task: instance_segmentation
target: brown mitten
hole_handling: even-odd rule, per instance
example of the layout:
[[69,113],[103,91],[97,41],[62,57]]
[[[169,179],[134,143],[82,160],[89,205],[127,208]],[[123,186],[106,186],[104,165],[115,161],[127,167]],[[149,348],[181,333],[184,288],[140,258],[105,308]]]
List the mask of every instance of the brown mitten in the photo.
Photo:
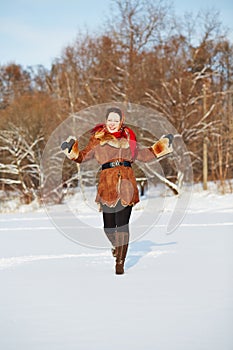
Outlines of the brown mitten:
[[157,158],[159,158],[172,152],[173,152],[172,143],[174,136],[171,134],[167,134],[169,135],[162,136],[157,142],[153,144],[152,149]]
[[61,148],[62,150],[69,159],[73,160],[77,159],[79,155],[78,140],[74,139],[76,138],[72,136],[69,136],[66,141],[63,142],[61,146]]

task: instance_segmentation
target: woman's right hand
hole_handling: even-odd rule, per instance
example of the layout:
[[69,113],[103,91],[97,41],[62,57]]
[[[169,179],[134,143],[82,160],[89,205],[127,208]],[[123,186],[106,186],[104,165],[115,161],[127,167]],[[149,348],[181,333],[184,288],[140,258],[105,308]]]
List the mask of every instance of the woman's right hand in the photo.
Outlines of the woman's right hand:
[[61,148],[63,152],[69,159],[73,160],[77,159],[79,155],[78,140],[74,139],[76,138],[72,136],[70,136],[61,144]]

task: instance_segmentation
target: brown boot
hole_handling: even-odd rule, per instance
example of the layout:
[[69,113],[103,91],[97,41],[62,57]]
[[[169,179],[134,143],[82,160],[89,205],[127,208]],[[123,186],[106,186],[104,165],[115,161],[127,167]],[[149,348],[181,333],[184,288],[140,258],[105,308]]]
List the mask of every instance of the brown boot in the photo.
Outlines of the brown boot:
[[124,264],[127,253],[128,247],[129,237],[129,233],[127,232],[117,232],[116,235],[116,265],[115,270],[116,274],[124,274]]

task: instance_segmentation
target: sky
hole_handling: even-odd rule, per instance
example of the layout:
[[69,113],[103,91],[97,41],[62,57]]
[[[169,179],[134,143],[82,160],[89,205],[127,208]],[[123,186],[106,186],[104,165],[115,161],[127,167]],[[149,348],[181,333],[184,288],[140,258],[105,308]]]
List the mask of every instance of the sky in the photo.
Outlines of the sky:
[[[74,42],[78,35],[79,31],[88,29],[91,32],[98,32],[101,26],[110,13],[110,7],[112,0],[7,0],[2,0],[0,8],[0,65],[12,63],[20,64],[25,67],[29,66],[42,65],[50,69],[52,61],[61,55],[63,48]],[[192,12],[196,13],[200,10],[209,9],[214,9],[220,11],[220,18],[223,25],[228,27],[232,31],[231,38],[233,38],[233,0],[197,0],[193,1],[181,0],[174,0],[172,1],[176,15],[181,15],[187,12]]]

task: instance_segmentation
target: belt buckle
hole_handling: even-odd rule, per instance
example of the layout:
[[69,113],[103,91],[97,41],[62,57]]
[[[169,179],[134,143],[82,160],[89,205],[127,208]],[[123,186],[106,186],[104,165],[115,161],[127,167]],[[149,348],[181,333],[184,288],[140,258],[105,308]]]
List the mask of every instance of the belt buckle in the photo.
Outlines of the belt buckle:
[[111,168],[112,167],[120,166],[121,164],[122,163],[118,160],[115,161],[110,163],[111,164]]

